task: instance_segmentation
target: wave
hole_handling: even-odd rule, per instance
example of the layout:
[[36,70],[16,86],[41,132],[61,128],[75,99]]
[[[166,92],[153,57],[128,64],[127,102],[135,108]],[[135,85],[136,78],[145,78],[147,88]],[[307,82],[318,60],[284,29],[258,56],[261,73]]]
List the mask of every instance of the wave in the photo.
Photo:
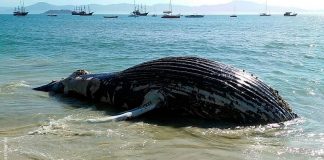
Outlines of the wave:
[[85,122],[86,122],[86,119],[80,118],[75,118],[74,115],[70,115],[60,119],[49,119],[49,121],[41,125],[35,130],[28,133],[30,135],[44,135],[49,134],[61,136],[94,136],[99,134],[105,134],[104,131],[96,130],[85,130],[81,128],[78,127],[80,127],[80,123]]
[[23,81],[13,82],[12,82],[4,84],[0,84],[0,94],[13,94],[17,89],[22,88],[29,88],[31,87],[27,82],[22,80]]
[[191,134],[200,135],[199,137],[213,137],[215,136],[224,137],[228,139],[240,139],[244,137],[253,137],[257,136],[264,137],[278,137],[285,136],[283,137],[299,134],[300,130],[295,127],[306,122],[304,118],[298,118],[293,120],[280,123],[275,123],[266,125],[250,126],[238,126],[234,128],[222,129],[224,128],[213,128],[205,129],[190,127],[187,130],[187,132],[191,132]]

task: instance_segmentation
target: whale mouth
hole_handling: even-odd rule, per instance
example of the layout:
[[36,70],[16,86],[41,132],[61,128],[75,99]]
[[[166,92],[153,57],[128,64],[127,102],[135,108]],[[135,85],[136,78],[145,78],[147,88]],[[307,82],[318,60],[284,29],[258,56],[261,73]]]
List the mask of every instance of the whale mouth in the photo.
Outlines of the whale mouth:
[[50,83],[39,87],[33,88],[33,90],[47,92],[53,92],[51,91],[58,92],[63,92],[64,88],[63,84],[61,82],[57,81],[54,81],[50,82]]

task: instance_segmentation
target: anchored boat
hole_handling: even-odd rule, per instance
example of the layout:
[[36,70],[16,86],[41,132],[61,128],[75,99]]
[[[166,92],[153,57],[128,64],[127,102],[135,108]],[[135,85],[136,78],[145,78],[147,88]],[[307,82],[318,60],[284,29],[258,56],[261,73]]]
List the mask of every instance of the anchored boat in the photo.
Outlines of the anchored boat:
[[203,18],[205,16],[203,15],[194,14],[192,15],[187,15],[184,17],[189,18]]
[[18,7],[14,9],[13,15],[16,16],[26,16],[28,13],[25,8],[24,5],[24,1],[22,1],[20,0],[20,5],[18,5]]
[[134,1],[134,11],[132,12],[131,13],[129,16],[130,17],[147,16],[149,12],[146,11],[146,5],[144,6],[144,10],[143,7],[142,3],[139,7],[139,4],[137,7],[136,4],[135,0]]
[[118,18],[118,16],[104,16],[104,18]]
[[297,16],[297,13],[290,12],[286,12],[285,11],[284,16]]
[[264,13],[260,13],[260,16],[271,16],[271,15],[268,10],[267,0],[266,1],[266,5],[265,12]]
[[90,11],[90,7],[88,4],[88,11],[87,13],[86,6],[79,6],[81,7],[76,6],[74,9],[74,11],[72,11],[72,15],[87,16],[92,16],[94,12],[92,12]]
[[171,0],[170,0],[169,5],[169,10],[162,12],[165,14],[160,18],[180,18],[180,15],[173,15],[172,12],[172,7]]

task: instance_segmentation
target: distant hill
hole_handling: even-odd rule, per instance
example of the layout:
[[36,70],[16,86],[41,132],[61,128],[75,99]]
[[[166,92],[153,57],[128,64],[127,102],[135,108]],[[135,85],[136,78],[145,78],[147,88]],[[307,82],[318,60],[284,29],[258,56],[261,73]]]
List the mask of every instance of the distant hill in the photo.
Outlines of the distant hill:
[[[66,5],[62,6],[54,5],[42,2],[41,2],[28,6],[26,6],[26,10],[30,13],[28,14],[40,14],[50,10],[70,10],[74,8],[74,6],[70,5]],[[2,7],[4,8],[0,8],[0,14],[11,14],[13,12],[14,8]]]
[[[195,13],[204,14],[232,14],[234,5],[232,1],[228,3],[216,5],[208,5],[192,7],[188,6],[178,5],[173,5],[173,9],[174,13],[189,14]],[[92,11],[96,14],[104,14],[108,13],[115,14],[129,14],[133,9],[133,4],[120,3],[122,4],[101,5],[95,4],[89,4]],[[235,1],[236,11],[237,14],[259,14],[260,12],[264,12],[265,5],[261,3],[257,3],[245,1]],[[49,10],[73,10],[75,6],[71,5],[61,5],[63,6],[54,5],[42,2],[40,2],[26,7],[30,14],[38,14],[43,13]],[[272,14],[278,13],[282,14],[287,11],[304,12],[308,12],[302,9],[294,8],[289,8],[274,6],[267,6]],[[155,4],[157,5],[147,6],[147,11],[151,14],[162,14],[163,10],[168,9],[168,4]],[[11,14],[14,8],[0,7],[0,14]]]
[[[246,1],[234,1],[236,2],[224,3],[226,4],[212,5],[208,5],[193,7],[174,6],[174,11],[178,11],[182,14],[183,13],[192,13],[213,14],[233,14],[234,5],[237,14],[258,14],[262,12],[265,12],[265,4]],[[305,12],[306,11],[301,9],[295,8],[290,8],[274,6],[268,6],[268,10],[272,13],[276,14],[282,14],[287,11],[301,12]]]
[[43,13],[44,14],[70,14],[73,12],[70,10],[49,10]]
[[26,7],[26,9],[32,14],[38,14],[43,13],[50,10],[72,10],[74,6],[69,5],[59,6],[46,3],[42,2],[40,2],[33,5],[29,6]]

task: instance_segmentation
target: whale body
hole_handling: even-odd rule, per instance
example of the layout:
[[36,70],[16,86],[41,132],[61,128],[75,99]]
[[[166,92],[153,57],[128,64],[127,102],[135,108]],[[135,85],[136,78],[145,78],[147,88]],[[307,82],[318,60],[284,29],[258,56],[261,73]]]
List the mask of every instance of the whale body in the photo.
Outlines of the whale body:
[[53,92],[84,97],[90,100],[107,103],[111,106],[115,107],[124,108],[125,112],[115,116],[109,116],[104,118],[89,120],[96,121],[123,120],[133,118],[144,114],[152,110],[161,109],[171,113],[179,113],[179,115],[185,115],[203,118],[208,120],[230,122],[238,124],[259,124],[276,123],[291,120],[297,117],[287,102],[280,96],[278,92],[253,75],[247,72],[228,65],[202,58],[194,57],[168,57],[142,63],[122,71],[113,73],[92,74],[84,70],[79,70],[73,73],[67,78],[57,81],[53,81],[48,84],[34,89],[40,91]]

